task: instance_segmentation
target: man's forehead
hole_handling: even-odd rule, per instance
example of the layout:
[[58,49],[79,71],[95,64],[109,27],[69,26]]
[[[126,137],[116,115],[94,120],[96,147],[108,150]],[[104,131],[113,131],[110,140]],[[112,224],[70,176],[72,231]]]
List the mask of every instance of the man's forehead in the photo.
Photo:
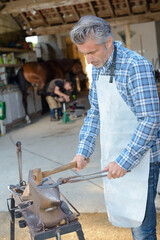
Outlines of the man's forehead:
[[87,50],[85,51],[79,49],[79,51],[80,53],[85,55],[86,54],[90,54],[96,52],[97,49],[93,48],[95,49],[88,49],[88,52]]
[[100,46],[101,45],[96,44],[96,42],[92,40],[89,40],[84,43],[82,44],[77,44],[77,47],[80,53],[85,54],[87,54],[95,52]]

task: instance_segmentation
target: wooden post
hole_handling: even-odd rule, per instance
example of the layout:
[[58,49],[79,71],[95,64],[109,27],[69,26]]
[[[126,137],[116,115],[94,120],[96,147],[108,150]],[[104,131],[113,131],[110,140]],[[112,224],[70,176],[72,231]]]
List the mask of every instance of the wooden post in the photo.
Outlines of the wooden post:
[[67,51],[66,47],[67,49],[66,42],[66,37],[64,36],[58,35],[56,36],[57,40],[57,44],[59,48],[60,48],[62,52],[63,58],[67,58]]
[[126,46],[129,50],[130,49],[132,48],[131,43],[131,36],[130,25],[128,24],[126,25],[125,26],[125,32],[126,42]]
[[140,43],[140,48],[141,54],[143,57],[143,50],[142,37],[140,33],[139,37]]

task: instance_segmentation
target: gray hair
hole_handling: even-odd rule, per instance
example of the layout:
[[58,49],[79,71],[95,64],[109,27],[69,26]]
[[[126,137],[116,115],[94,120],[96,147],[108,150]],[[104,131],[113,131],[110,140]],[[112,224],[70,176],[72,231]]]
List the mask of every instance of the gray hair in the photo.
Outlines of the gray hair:
[[87,16],[81,17],[79,21],[77,23],[73,28],[70,33],[70,37],[72,42],[76,44],[82,44],[88,39],[95,39],[98,45],[99,44],[103,44],[107,42],[110,35],[113,39],[113,37],[111,29],[110,24],[103,19],[95,16],[93,15],[89,15]]

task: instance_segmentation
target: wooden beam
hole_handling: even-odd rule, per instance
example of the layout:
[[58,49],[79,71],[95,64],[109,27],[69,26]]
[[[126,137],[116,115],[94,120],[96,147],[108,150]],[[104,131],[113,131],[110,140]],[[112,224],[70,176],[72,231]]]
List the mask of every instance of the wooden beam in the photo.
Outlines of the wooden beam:
[[128,24],[126,25],[125,26],[125,32],[126,42],[126,46],[128,49],[132,49],[131,40],[131,34],[130,25]]
[[47,27],[40,27],[27,32],[30,35],[49,35],[63,33],[69,32],[75,24],[64,24],[60,25]]
[[80,19],[78,14],[74,6],[72,5],[71,7],[74,14],[77,20],[79,20]]
[[[118,26],[130,24],[142,23],[146,22],[155,21],[160,21],[160,12],[155,12],[157,13],[151,13],[136,15],[128,16],[124,17],[110,18],[105,20],[108,21],[112,27],[114,26]],[[29,35],[42,35],[55,34],[64,33],[68,33],[76,23],[71,23],[73,24],[56,25],[58,26],[42,27],[36,28],[31,31],[28,32]]]
[[111,26],[119,26],[129,24],[143,23],[147,22],[156,21],[160,21],[160,12],[153,13],[149,12],[149,13],[140,14],[123,17],[119,17],[106,20],[110,23]]
[[20,13],[21,18],[23,19],[26,24],[28,29],[30,29],[32,27],[30,22],[29,21],[26,17],[24,13]]
[[93,7],[91,2],[88,3],[93,15],[97,16],[96,15],[96,13]]
[[139,37],[140,43],[141,54],[143,57],[143,46],[142,39],[142,35],[140,33]]
[[46,26],[49,26],[49,24],[46,19],[43,15],[41,11],[39,9],[38,13],[40,16],[42,20]]
[[128,10],[128,13],[131,14],[131,11],[130,6],[128,0],[125,0],[126,5]]
[[26,0],[16,0],[18,1],[7,2],[5,3],[5,7],[2,9],[1,14],[7,14],[24,12],[28,11],[32,11],[33,9],[38,10],[53,8],[55,8],[59,7],[72,5],[85,3],[93,1],[94,0],[60,0],[62,1],[56,0],[35,0],[37,1],[30,0],[24,1]]
[[16,48],[8,48],[0,47],[0,52],[15,52],[20,53],[29,52],[33,52],[33,50],[20,49]]
[[62,23],[65,23],[65,21],[62,16],[60,12],[59,12],[57,8],[55,8],[55,10],[58,16]]
[[111,6],[111,4],[109,0],[107,0],[108,4],[109,11],[110,11],[112,16],[116,16],[115,15]]

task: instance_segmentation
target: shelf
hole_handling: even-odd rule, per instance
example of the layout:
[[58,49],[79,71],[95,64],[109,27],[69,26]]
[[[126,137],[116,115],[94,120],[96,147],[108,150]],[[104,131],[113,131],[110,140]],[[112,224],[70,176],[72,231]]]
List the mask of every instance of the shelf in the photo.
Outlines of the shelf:
[[0,64],[0,67],[21,67],[23,65],[21,64]]
[[15,48],[8,48],[0,47],[0,52],[15,52],[20,53],[31,52],[35,52],[32,50],[21,49]]

